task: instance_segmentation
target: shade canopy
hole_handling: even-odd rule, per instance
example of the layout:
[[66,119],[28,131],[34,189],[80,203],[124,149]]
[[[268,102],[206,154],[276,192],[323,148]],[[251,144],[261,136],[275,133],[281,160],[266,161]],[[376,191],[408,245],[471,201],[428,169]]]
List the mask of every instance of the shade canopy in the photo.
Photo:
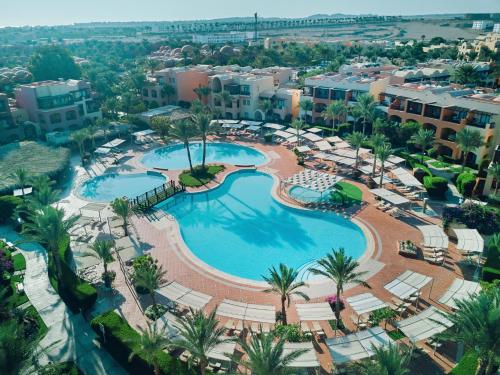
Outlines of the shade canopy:
[[221,340],[229,340],[219,344],[214,347],[207,352],[207,357],[213,359],[221,361],[230,362],[231,358],[227,355],[231,355],[234,351],[236,346],[236,341],[230,340],[226,337],[222,337]]
[[303,153],[312,151],[311,150],[311,148],[305,145],[301,146],[300,146],[296,148],[297,151]]
[[93,152],[97,154],[105,155],[111,152],[111,149],[110,148],[100,147],[98,148]]
[[151,129],[144,129],[146,130],[137,131],[131,134],[136,137],[140,137],[150,135],[155,133],[155,130]]
[[436,225],[422,225],[417,227],[421,232],[424,239],[423,244],[425,247],[440,248],[448,248],[449,243],[448,236],[444,232],[442,228]]
[[400,180],[403,185],[410,187],[416,187],[420,188],[423,187],[422,183],[412,175],[409,171],[405,169],[400,167],[401,168],[396,168],[392,170],[392,174],[393,174]]
[[[293,135],[297,135],[297,130],[292,127],[290,127],[283,130]],[[298,134],[301,135],[305,134],[307,132],[303,130],[298,130]]]
[[339,177],[309,169],[304,169],[304,170],[292,176],[284,181],[286,183],[292,185],[300,186],[305,188],[311,190],[322,192],[329,190],[342,179]]
[[277,130],[273,135],[277,137],[278,137],[282,138],[287,139],[295,137],[297,137],[288,132],[280,130]]
[[312,142],[316,142],[324,140],[323,139],[322,137],[316,134],[312,133],[306,133],[301,135],[303,138],[308,140]]
[[346,301],[351,307],[358,316],[360,315],[387,307],[387,304],[375,296],[371,293],[364,293],[362,294],[346,298]]
[[352,166],[355,165],[356,161],[355,159],[348,157],[341,156],[337,155],[328,155],[324,158],[327,160],[329,160],[335,162],[336,164],[340,164],[348,166]]
[[223,119],[219,120],[215,120],[218,122],[222,124],[237,124],[241,121],[239,120],[227,119]]
[[243,124],[235,123],[225,123],[222,125],[222,129],[223,128],[240,129],[244,127],[244,125]]
[[331,150],[334,148],[326,141],[322,140],[322,141],[315,142],[316,147],[321,151],[326,151]]
[[430,282],[432,279],[431,277],[424,275],[418,273],[413,271],[407,270],[400,275],[395,279],[389,283],[384,286],[384,288],[397,297],[401,299],[406,299],[417,292]]
[[342,149],[349,148],[350,146],[350,144],[346,142],[337,142],[339,143],[335,143],[335,148],[338,149]]
[[15,196],[25,196],[30,194],[33,192],[33,188],[31,187],[23,187],[25,188],[14,189],[13,194]]
[[470,253],[482,253],[484,249],[484,240],[476,229],[453,229],[454,232],[457,238],[457,250]]
[[261,130],[261,126],[251,125],[252,126],[248,126],[246,130],[249,131],[253,132],[257,132]]
[[371,189],[370,192],[388,202],[392,204],[397,205],[405,204],[410,202],[410,200],[398,194],[388,190],[384,188],[380,188],[376,189]]
[[277,130],[281,130],[285,128],[285,126],[273,123],[265,123],[263,126],[263,127]]
[[373,350],[373,346],[378,347],[387,347],[394,342],[381,327],[374,327],[366,330],[340,337],[326,340],[326,344],[335,363],[338,364],[342,364],[347,362],[356,361],[371,357],[374,353]]
[[314,127],[307,129],[308,132],[313,133],[319,133],[323,131],[324,130]]
[[101,146],[101,147],[106,148],[114,148],[119,146],[125,142],[125,140],[118,138],[116,138],[109,142],[108,142]]
[[166,313],[156,320],[157,328],[160,330],[165,329],[168,338],[172,340],[179,337],[179,328],[180,324],[177,317],[170,312],[166,312]]
[[[352,158],[352,159],[356,158],[356,151],[350,148],[344,148],[342,149],[336,149],[334,152],[333,150],[333,154],[344,157]],[[358,156],[361,155],[361,152],[358,152]]]
[[258,121],[243,120],[239,122],[241,123],[240,124],[247,126],[255,126],[260,127],[262,126],[262,122]]
[[156,293],[161,297],[167,298],[169,300],[194,309],[202,309],[212,298],[212,297],[203,293],[197,292],[182,285],[174,281],[156,290]]
[[329,303],[325,302],[320,303],[298,304],[295,305],[300,321],[322,321],[335,320],[336,318],[334,313]]
[[[331,143],[335,143],[342,142],[344,141],[339,137],[337,136],[331,136],[326,138],[325,139],[325,140]],[[309,131],[311,131],[310,128]]]
[[433,306],[432,306],[418,314],[406,319],[399,321],[395,323],[396,327],[400,330],[414,343],[424,340],[444,331],[448,328],[452,326],[452,323],[441,314],[439,312],[440,310]]
[[457,278],[439,300],[439,302],[452,308],[453,309],[457,309],[456,302],[458,300],[468,300],[474,295],[481,291],[480,283],[461,279]]
[[251,321],[274,324],[276,320],[275,311],[275,305],[265,305],[249,304],[242,302],[225,299],[219,305],[217,309],[217,315],[228,317],[245,321]]
[[315,349],[312,342],[296,342],[298,343],[285,342],[283,349],[283,355],[285,356],[289,354],[298,350],[307,350],[306,352],[295,359],[286,366],[292,368],[317,368],[321,366],[317,358]]

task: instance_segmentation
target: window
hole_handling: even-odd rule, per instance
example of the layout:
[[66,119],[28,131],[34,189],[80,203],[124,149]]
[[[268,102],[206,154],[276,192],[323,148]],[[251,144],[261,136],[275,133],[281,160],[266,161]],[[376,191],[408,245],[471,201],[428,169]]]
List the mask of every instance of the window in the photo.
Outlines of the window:
[[50,116],[50,123],[53,124],[61,123],[62,122],[62,118],[60,113],[52,113]]
[[157,91],[156,90],[153,90],[151,91],[151,95],[153,98],[157,98],[158,94],[157,96]]
[[70,110],[72,111],[67,111],[65,114],[66,120],[68,121],[75,120],[77,117],[76,111],[74,110]]
[[285,108],[286,104],[286,100],[284,99],[278,99],[277,102],[276,108],[280,110],[286,109]]
[[314,92],[314,96],[315,98],[324,99],[328,99],[329,97],[329,89],[325,88],[318,88],[320,87],[316,88]]
[[414,101],[408,101],[408,103],[407,112],[409,113],[421,115],[422,111],[422,107],[423,107],[422,103],[412,102]]
[[248,85],[242,85],[240,88],[240,93],[241,95],[245,95],[247,96],[251,95],[250,92],[250,86]]
[[148,97],[149,95],[149,90],[147,89],[143,89],[142,92],[144,97]]
[[83,104],[79,104],[78,106],[78,110],[79,116],[83,116],[84,114],[84,109]]

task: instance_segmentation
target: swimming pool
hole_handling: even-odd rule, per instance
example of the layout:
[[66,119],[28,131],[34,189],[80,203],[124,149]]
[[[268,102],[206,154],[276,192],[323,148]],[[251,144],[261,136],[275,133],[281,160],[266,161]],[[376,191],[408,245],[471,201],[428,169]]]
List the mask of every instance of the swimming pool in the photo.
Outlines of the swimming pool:
[[205,193],[187,194],[177,198],[178,203],[166,202],[157,208],[163,208],[176,218],[184,241],[194,255],[207,264],[223,272],[243,278],[262,281],[262,275],[267,275],[269,267],[284,263],[297,269],[324,256],[334,248],[343,247],[349,255],[358,258],[365,252],[366,240],[361,229],[349,220],[330,212],[308,211],[286,206],[274,199],[271,194],[274,181],[272,177],[261,172],[241,171],[229,175],[221,186]]
[[149,172],[150,173],[130,174],[105,174],[91,179],[83,183],[77,192],[85,199],[101,202],[108,202],[120,197],[124,197],[133,198],[150,190],[166,182],[166,178],[159,173]]
[[322,193],[317,191],[305,188],[301,186],[293,186],[289,189],[288,193],[290,197],[298,201],[306,203],[325,202],[329,201],[331,197],[331,194],[328,190]]
[[[267,161],[267,157],[259,151],[252,148],[236,144],[224,143],[207,143],[206,156],[206,163],[220,162],[235,165],[259,165],[263,164]],[[142,159],[142,163],[146,166],[151,168],[178,169],[184,169],[189,167],[186,149],[183,144],[176,144],[157,149],[146,153]],[[191,158],[194,165],[202,163],[202,143],[198,142],[194,142],[190,144]]]

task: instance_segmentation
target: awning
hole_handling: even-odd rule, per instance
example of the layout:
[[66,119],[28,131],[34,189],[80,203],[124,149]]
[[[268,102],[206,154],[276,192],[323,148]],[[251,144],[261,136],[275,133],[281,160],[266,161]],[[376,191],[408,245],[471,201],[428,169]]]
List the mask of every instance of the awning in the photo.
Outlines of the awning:
[[317,368],[321,366],[317,358],[315,349],[312,342],[296,342],[298,343],[285,342],[283,349],[283,355],[285,356],[289,354],[298,350],[307,350],[306,352],[295,359],[286,366],[292,368]]
[[150,135],[155,133],[156,132],[152,129],[145,129],[147,130],[138,131],[131,134],[136,137],[140,137]]
[[346,301],[351,307],[358,316],[369,312],[381,309],[388,306],[385,302],[376,297],[371,293],[365,293],[347,298],[346,297]]
[[397,297],[403,300],[408,298],[416,293],[431,281],[433,279],[431,277],[424,275],[418,273],[413,271],[407,270],[400,275],[395,279],[384,286],[384,288]]
[[298,304],[295,305],[300,321],[322,321],[335,320],[336,318],[334,313],[329,303],[325,302],[320,303]]
[[340,137],[336,136],[331,136],[326,138],[325,139],[325,140],[331,143],[336,143],[343,142],[343,141]]
[[384,200],[392,204],[397,205],[405,204],[410,202],[410,200],[400,195],[388,190],[384,188],[379,188],[377,189],[371,189],[370,192],[378,196]]
[[454,232],[457,238],[457,250],[468,253],[482,253],[484,249],[484,240],[476,229],[453,229]]
[[469,281],[457,278],[453,282],[449,288],[439,300],[439,303],[449,306],[453,309],[457,308],[455,301],[458,300],[468,300],[473,296],[481,291],[481,285],[477,282]]
[[94,153],[99,154],[105,155],[111,152],[111,149],[110,148],[101,147],[97,148],[94,152]]
[[316,134],[312,133],[306,133],[301,135],[302,137],[303,138],[308,140],[312,142],[317,142],[322,140],[324,139]]
[[321,151],[326,151],[331,150],[334,148],[328,142],[323,140],[324,141],[319,141],[314,144],[318,147],[318,149]]
[[403,184],[406,186],[411,187],[416,187],[420,188],[423,187],[422,183],[412,175],[409,171],[405,169],[400,167],[392,170],[391,173],[395,175],[401,182]]
[[230,362],[232,357],[227,357],[234,352],[236,345],[236,341],[230,339],[222,336],[222,340],[229,340],[227,341],[219,344],[207,352],[207,358],[213,359],[221,361]]
[[[348,148],[350,149],[345,148],[347,149],[335,149],[337,150],[333,151],[333,154],[344,157],[355,158],[356,156],[356,151],[352,149]],[[358,156],[362,154],[361,151],[358,154]]]
[[400,330],[414,343],[424,340],[444,331],[448,328],[452,326],[452,323],[443,316],[436,307],[432,306],[418,314],[406,319],[395,322],[396,327]]
[[236,123],[225,123],[222,125],[222,129],[223,128],[240,129],[244,127],[244,125]]
[[101,146],[101,147],[106,148],[114,148],[119,146],[125,142],[125,140],[118,138],[116,138],[109,142],[108,142]]
[[325,340],[326,344],[335,363],[340,364],[363,359],[371,357],[374,354],[373,347],[387,347],[394,342],[383,329],[382,327],[374,327],[366,330],[340,337]]
[[240,124],[247,126],[255,126],[259,127],[262,126],[262,122],[258,121],[243,120],[239,122],[241,123]]
[[223,119],[221,120],[217,120],[219,123],[224,124],[237,124],[241,121],[239,120]]
[[202,309],[212,298],[212,297],[203,293],[197,292],[182,285],[174,281],[160,288],[155,292],[161,297],[165,297],[169,300],[180,304],[186,306],[191,307],[195,309]]
[[301,153],[309,152],[311,151],[310,147],[303,145],[305,146],[300,146],[296,148],[297,151]]
[[442,228],[436,225],[422,225],[417,227],[421,232],[424,238],[423,244],[425,247],[440,248],[448,248],[449,243],[448,236],[444,232]]
[[339,142],[334,144],[336,149],[343,149],[348,148],[350,147],[349,143],[345,142]]
[[273,136],[282,138],[287,139],[295,137],[296,139],[296,136],[285,131],[279,130],[277,130],[273,135]]
[[252,126],[248,126],[246,130],[252,132],[257,132],[261,130],[261,126],[251,125]]
[[[294,135],[297,135],[297,130],[291,127],[288,128],[284,130],[284,131]],[[307,132],[303,130],[299,130],[299,135],[302,135],[306,133]]]
[[399,164],[405,161],[405,159],[394,155],[392,155],[386,160],[389,162],[395,164]]
[[323,131],[324,130],[314,127],[307,129],[308,132],[313,133],[319,133]]
[[217,315],[233,318],[244,321],[250,321],[273,324],[276,322],[275,309],[275,305],[265,305],[249,304],[237,301],[226,299],[224,299],[219,305],[217,309]]
[[285,128],[285,126],[273,123],[265,123],[263,126],[263,127],[277,130],[281,130]]

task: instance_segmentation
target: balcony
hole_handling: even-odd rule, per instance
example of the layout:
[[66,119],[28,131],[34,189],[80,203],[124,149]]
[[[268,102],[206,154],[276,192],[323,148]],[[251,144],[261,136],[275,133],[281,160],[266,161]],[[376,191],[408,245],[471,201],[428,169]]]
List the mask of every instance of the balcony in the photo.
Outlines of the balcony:
[[406,112],[409,113],[418,115],[422,115],[422,111],[423,107],[422,103],[420,103],[412,101],[408,101],[407,109]]
[[329,92],[330,90],[326,88],[315,88],[314,93],[314,98],[328,100],[330,95],[329,96]]
[[431,105],[426,105],[425,108],[424,112],[424,116],[427,117],[435,119],[440,119],[441,115],[442,108],[440,107],[435,106]]
[[231,95],[240,95],[240,86],[236,84],[226,84],[228,85],[224,85],[224,91],[228,92]]

